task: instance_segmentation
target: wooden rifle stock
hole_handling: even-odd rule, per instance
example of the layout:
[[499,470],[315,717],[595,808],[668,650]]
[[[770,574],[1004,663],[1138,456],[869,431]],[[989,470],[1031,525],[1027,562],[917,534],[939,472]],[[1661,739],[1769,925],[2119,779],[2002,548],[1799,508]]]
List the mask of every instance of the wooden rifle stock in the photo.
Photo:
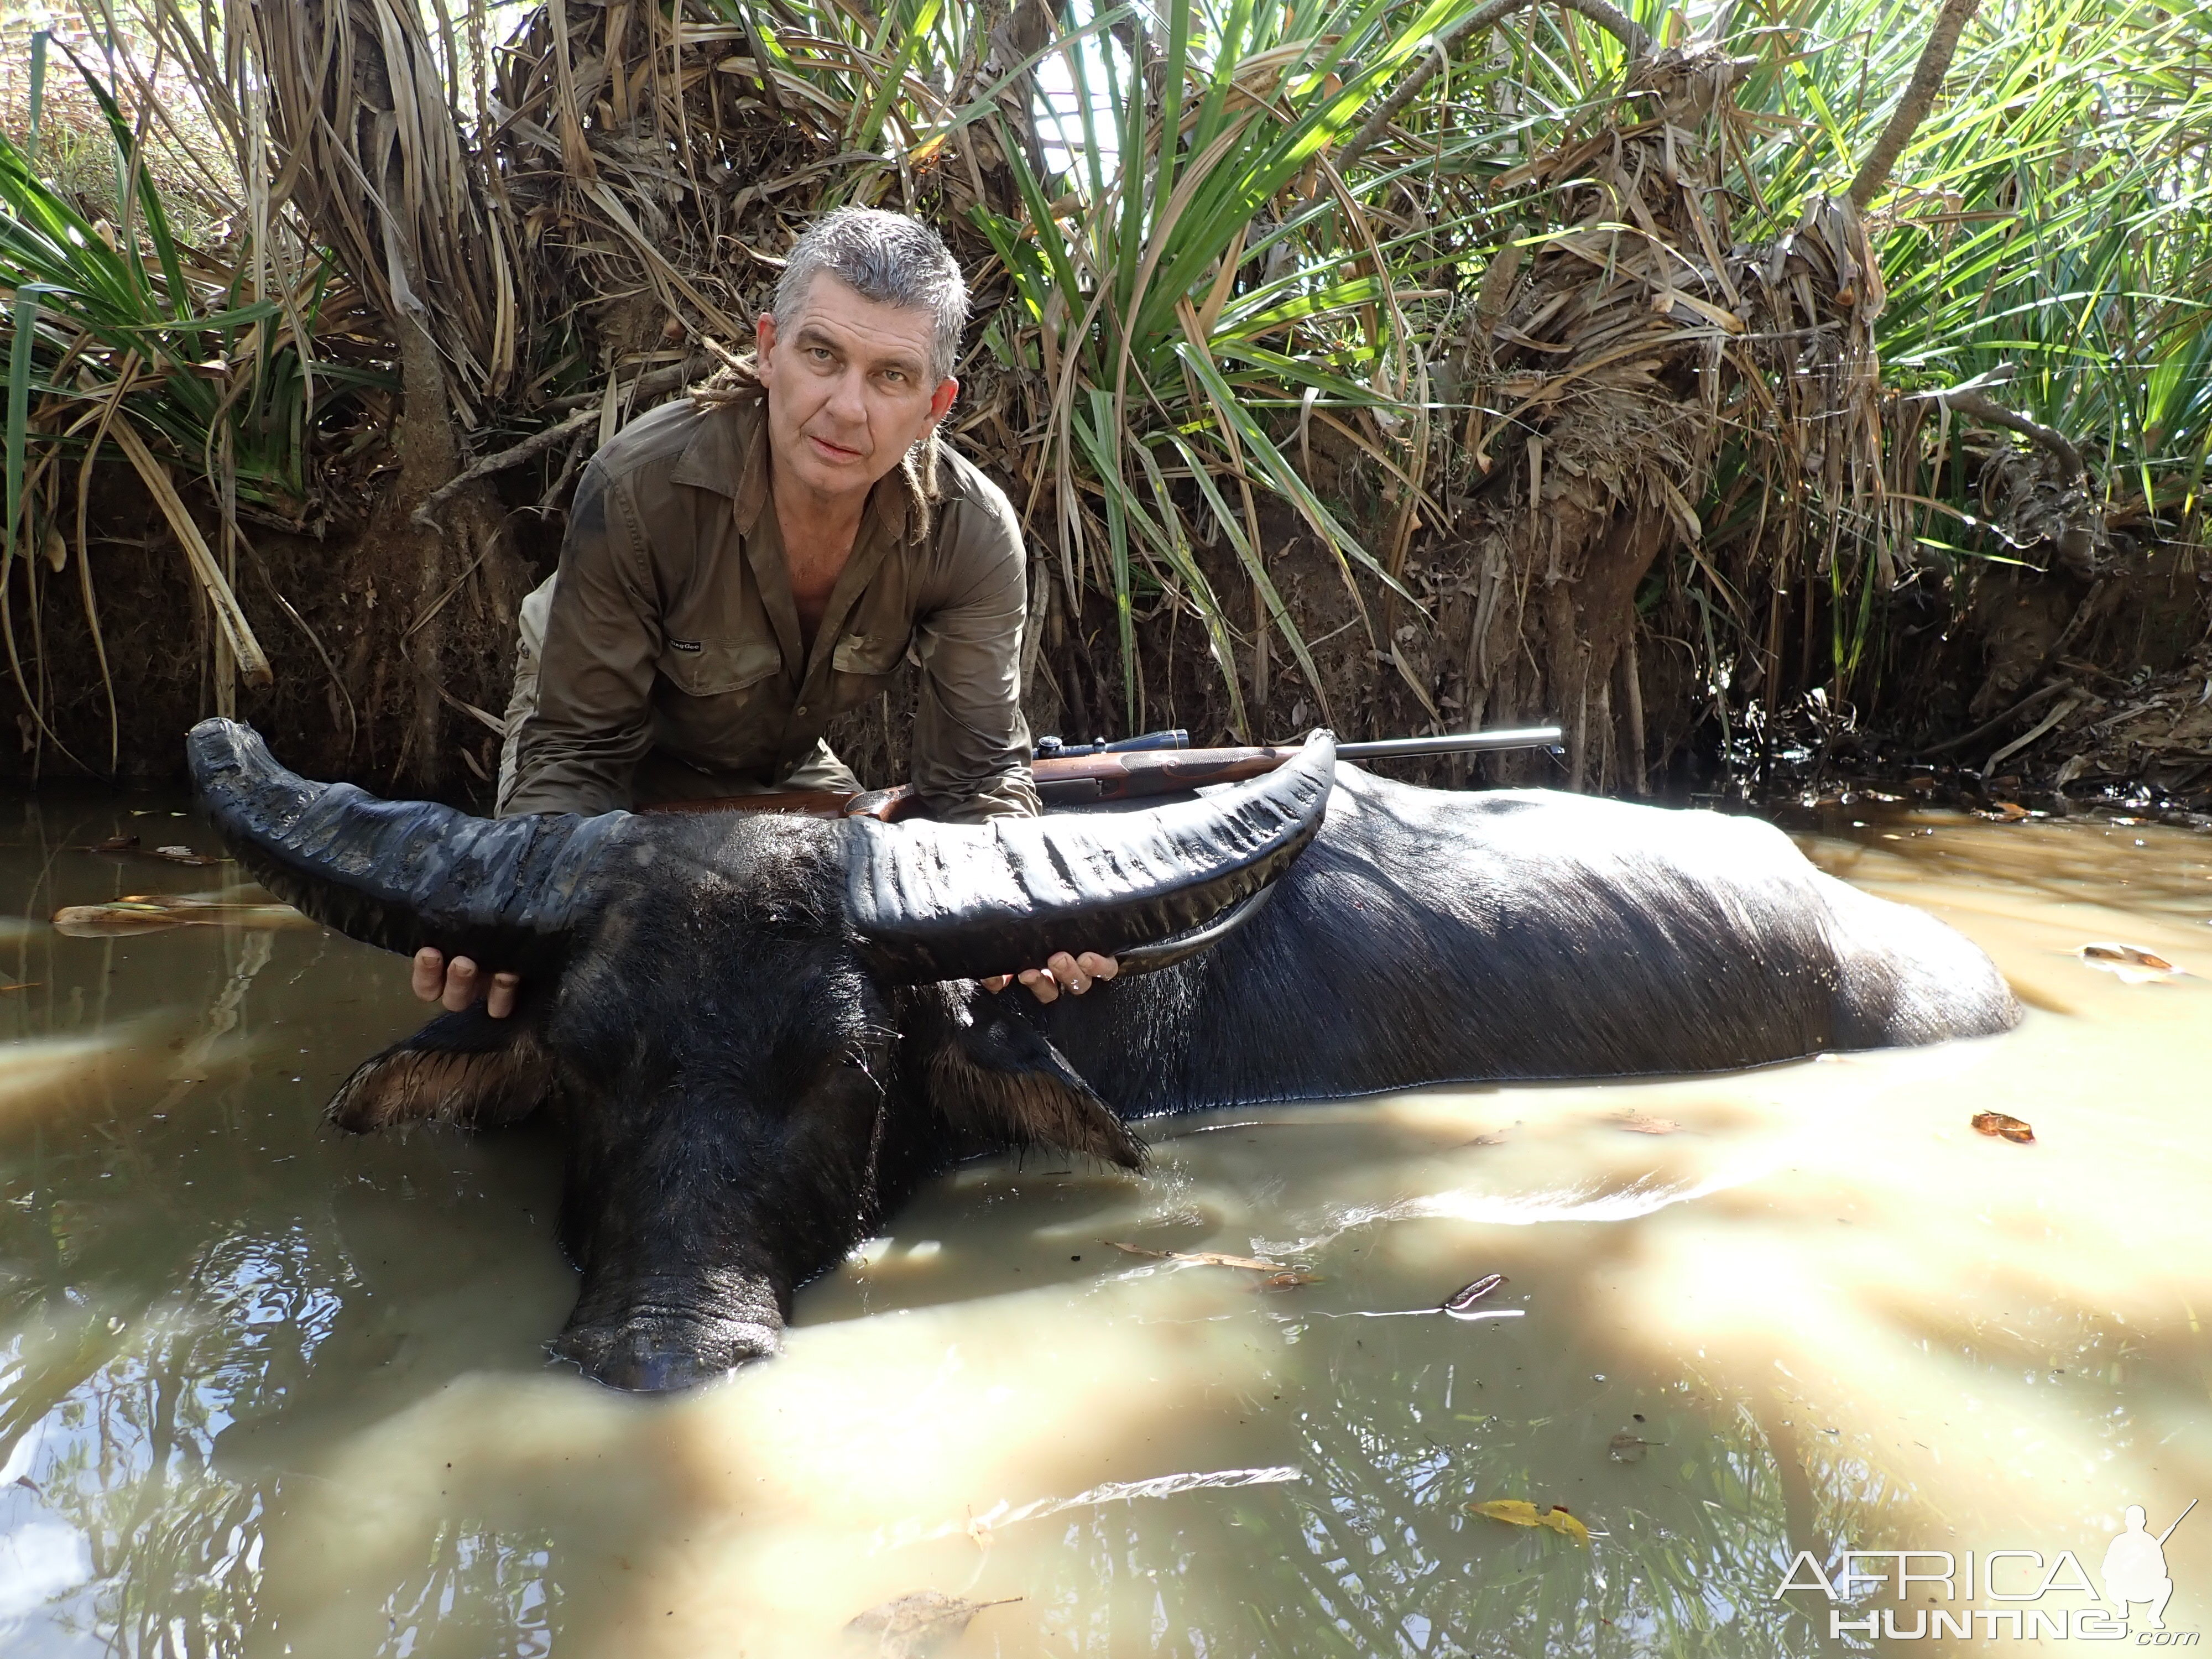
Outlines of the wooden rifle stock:
[[[1206,785],[1242,781],[1269,772],[1302,752],[1295,746],[1170,750],[1139,750],[1040,758],[1030,768],[1041,800],[1048,808],[1179,793]],[[852,795],[822,790],[786,790],[721,798],[657,803],[647,811],[696,812],[740,811],[783,813],[824,818],[865,816],[891,823],[919,812],[920,801],[910,783]]]
[[[1032,763],[1031,772],[1041,799],[1047,807],[1079,805],[1175,793],[1261,776],[1302,753],[1300,746],[1287,745],[1204,749],[1144,748],[1042,757]],[[866,816],[890,823],[917,813],[921,805],[910,783],[849,796],[830,791],[796,790],[658,804],[647,811],[696,812],[726,811],[781,812],[828,818]],[[1558,742],[1561,734],[1557,727],[1533,727],[1510,731],[1340,744],[1338,754],[1346,759],[1406,757],[1417,755],[1486,751],[1545,746]]]

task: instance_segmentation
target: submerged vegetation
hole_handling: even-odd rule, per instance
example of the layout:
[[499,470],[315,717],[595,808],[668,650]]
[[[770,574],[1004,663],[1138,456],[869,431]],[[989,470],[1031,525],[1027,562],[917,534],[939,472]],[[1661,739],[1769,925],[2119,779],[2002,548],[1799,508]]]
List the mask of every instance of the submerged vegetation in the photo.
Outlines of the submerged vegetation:
[[[1867,724],[1929,746],[1972,728],[1983,758],[2035,726],[2050,683],[2182,659],[2206,625],[2196,544],[2212,416],[2206,313],[2206,14],[2116,0],[1782,0],[1676,9],[1595,0],[1198,0],[956,8],[939,0],[361,1],[262,6],[85,0],[43,29],[12,24],[0,198],[9,380],[1,620],[27,761],[56,752],[96,773],[165,766],[182,720],[234,708],[277,729],[310,766],[464,790],[493,765],[514,604],[556,549],[567,489],[594,445],[740,348],[798,225],[843,201],[908,207],[945,230],[978,293],[955,437],[1024,509],[1036,561],[1025,676],[1038,729],[1160,725],[1271,738],[1320,719],[1360,735],[1547,716],[1569,726],[1568,781],[1627,791],[1717,762],[1746,775]],[[857,721],[839,746],[879,775],[899,761],[891,720]]]

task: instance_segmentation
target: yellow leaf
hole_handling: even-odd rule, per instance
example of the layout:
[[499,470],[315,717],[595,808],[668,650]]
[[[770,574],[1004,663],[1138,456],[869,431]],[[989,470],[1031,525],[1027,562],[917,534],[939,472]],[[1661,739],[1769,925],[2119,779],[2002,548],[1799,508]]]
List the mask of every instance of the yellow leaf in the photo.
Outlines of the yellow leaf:
[[1577,1517],[1565,1509],[1555,1507],[1541,1517],[1540,1524],[1586,1546],[1591,1541],[1589,1530]]
[[1492,1499],[1468,1504],[1468,1511],[1517,1526],[1547,1528],[1587,1546],[1591,1539],[1586,1526],[1565,1509],[1556,1507],[1540,1513],[1531,1502],[1521,1499]]
[[1467,1505],[1470,1512],[1518,1526],[1534,1527],[1541,1524],[1542,1517],[1531,1502],[1521,1499],[1497,1499],[1477,1502]]

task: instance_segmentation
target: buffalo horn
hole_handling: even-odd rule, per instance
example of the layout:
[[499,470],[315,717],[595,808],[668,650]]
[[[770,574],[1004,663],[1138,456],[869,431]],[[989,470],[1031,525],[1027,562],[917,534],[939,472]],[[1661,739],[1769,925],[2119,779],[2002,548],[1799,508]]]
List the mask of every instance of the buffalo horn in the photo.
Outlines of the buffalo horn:
[[1334,782],[1334,738],[1316,731],[1293,760],[1258,778],[1185,802],[1141,811],[996,818],[975,825],[847,819],[851,842],[847,866],[848,913],[863,950],[882,971],[914,981],[984,977],[1040,965],[1052,951],[1119,953],[1195,928],[1274,880],[1318,832]]
[[189,767],[203,804],[234,854],[270,892],[314,919],[363,942],[410,955],[425,945],[473,958],[487,969],[529,970],[544,963],[549,944],[566,934],[586,872],[629,814],[528,816],[497,821],[477,818],[439,804],[382,801],[350,785],[309,781],[276,764],[258,732],[230,720],[210,719],[194,727],[188,738]]

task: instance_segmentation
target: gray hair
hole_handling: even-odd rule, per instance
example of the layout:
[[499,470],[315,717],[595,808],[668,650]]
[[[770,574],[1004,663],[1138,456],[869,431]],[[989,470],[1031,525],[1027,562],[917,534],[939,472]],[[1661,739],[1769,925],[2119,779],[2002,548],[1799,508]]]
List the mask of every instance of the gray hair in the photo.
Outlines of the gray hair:
[[847,206],[837,209],[808,228],[791,248],[774,295],[774,313],[780,322],[793,322],[801,312],[816,276],[829,273],[871,302],[929,311],[934,324],[930,368],[933,385],[951,376],[969,310],[964,276],[937,231],[908,216],[887,210]]

